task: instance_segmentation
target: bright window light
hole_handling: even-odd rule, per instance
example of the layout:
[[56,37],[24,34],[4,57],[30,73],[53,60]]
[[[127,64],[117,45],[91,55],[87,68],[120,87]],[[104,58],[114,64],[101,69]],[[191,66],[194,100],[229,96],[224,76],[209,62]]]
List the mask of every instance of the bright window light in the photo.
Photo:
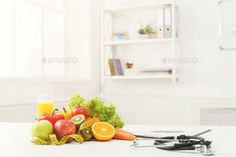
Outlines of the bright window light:
[[[0,77],[15,78],[46,78],[88,80],[90,77],[90,31],[90,14],[89,2],[79,0],[78,3],[81,3],[77,16],[70,17],[71,12],[65,9],[65,0],[0,0]],[[67,12],[70,14],[66,16]],[[75,43],[72,41],[78,41]]]

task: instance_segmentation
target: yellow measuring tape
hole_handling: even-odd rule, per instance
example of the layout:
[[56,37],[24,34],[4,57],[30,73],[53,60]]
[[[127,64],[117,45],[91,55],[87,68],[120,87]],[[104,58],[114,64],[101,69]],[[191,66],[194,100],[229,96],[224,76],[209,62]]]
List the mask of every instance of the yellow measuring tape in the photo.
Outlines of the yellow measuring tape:
[[90,120],[86,122],[81,124],[78,132],[86,128],[87,128],[93,124],[94,120],[92,120],[94,119]]
[[65,135],[67,136],[64,136],[59,142],[55,134],[51,134],[50,136],[50,140],[48,141],[46,141],[42,139],[37,137],[33,137],[32,142],[35,144],[42,145],[46,145],[50,144],[50,142],[55,145],[61,145],[66,143],[69,138],[71,138],[75,140],[76,142],[81,143],[84,141],[83,137],[79,134]]
[[32,143],[40,145],[45,145],[49,144],[49,142],[37,137],[33,137],[32,142]]
[[59,142],[55,134],[51,134],[49,137],[49,141],[46,141],[42,139],[37,137],[33,137],[32,142],[32,143],[40,145],[47,145],[51,143],[55,145],[61,145],[66,143],[69,138],[71,138],[75,140],[76,142],[81,143],[84,141],[84,140],[82,136],[79,132],[84,129],[92,125],[93,124],[93,120],[91,120],[86,122],[82,124],[81,124],[80,128],[77,134],[68,135],[64,136]]
[[84,141],[83,137],[79,134],[74,134],[65,136],[59,141],[57,140],[59,139],[57,139],[55,134],[51,134],[53,135],[50,135],[50,139],[53,144],[56,145],[61,145],[66,143],[69,138],[71,138],[78,142],[78,143],[82,143]]

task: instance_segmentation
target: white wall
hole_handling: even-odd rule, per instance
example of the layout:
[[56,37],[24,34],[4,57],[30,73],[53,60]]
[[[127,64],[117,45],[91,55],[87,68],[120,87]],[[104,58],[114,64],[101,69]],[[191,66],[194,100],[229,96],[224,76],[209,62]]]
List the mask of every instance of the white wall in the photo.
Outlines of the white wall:
[[[181,65],[179,81],[175,84],[173,84],[169,81],[154,80],[118,81],[111,81],[105,84],[105,96],[107,100],[111,100],[118,103],[118,108],[121,106],[125,107],[119,112],[132,122],[132,115],[142,115],[143,111],[146,111],[146,116],[142,116],[141,121],[144,122],[148,122],[150,117],[162,115],[171,111],[172,115],[171,117],[164,120],[160,117],[156,119],[155,123],[160,124],[198,124],[191,115],[198,114],[199,108],[191,100],[205,100],[210,103],[209,99],[212,100],[221,99],[226,100],[231,99],[235,100],[236,96],[236,75],[235,71],[236,63],[236,51],[226,52],[221,52],[218,48],[218,0],[175,0],[178,8],[178,43],[181,56],[195,58],[198,60],[197,64],[189,64]],[[106,7],[118,5],[125,5],[158,2],[158,0],[104,0],[104,6]],[[133,101],[130,106],[123,102]],[[135,110],[126,110],[124,108],[133,108]],[[222,106],[227,106],[227,103],[223,103]],[[179,99],[184,100],[179,104]],[[152,110],[147,113],[150,107]],[[152,104],[148,102],[152,100]],[[153,109],[157,109],[154,113]]]

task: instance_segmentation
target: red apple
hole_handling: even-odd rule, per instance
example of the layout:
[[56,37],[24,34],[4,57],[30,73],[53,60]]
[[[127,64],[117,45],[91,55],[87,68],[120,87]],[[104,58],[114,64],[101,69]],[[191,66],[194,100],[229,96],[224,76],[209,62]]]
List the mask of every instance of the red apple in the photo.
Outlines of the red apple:
[[55,123],[59,120],[64,120],[65,118],[62,114],[56,113],[57,114],[52,113],[54,114],[44,114],[38,119],[41,120],[46,120],[50,121],[53,126],[54,126]]
[[[76,126],[72,121],[66,120],[60,120],[56,122],[54,126],[54,131],[59,141],[60,139],[61,141],[61,138],[67,135],[75,134],[76,132]],[[67,143],[68,141],[68,143],[72,142],[72,139],[68,139]]]
[[78,106],[79,107],[74,107],[72,110],[72,116],[79,115],[79,114],[83,114],[85,117],[85,119],[88,115],[88,112],[86,108]]

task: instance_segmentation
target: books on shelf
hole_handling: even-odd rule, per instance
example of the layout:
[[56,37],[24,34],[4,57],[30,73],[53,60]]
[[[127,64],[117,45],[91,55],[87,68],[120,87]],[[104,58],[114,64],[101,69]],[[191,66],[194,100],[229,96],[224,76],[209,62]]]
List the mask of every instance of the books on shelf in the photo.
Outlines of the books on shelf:
[[117,41],[128,40],[128,32],[113,32],[112,35],[112,39],[113,41]]
[[110,68],[110,72],[112,76],[117,76],[124,75],[120,59],[112,58],[108,60],[109,68]]

